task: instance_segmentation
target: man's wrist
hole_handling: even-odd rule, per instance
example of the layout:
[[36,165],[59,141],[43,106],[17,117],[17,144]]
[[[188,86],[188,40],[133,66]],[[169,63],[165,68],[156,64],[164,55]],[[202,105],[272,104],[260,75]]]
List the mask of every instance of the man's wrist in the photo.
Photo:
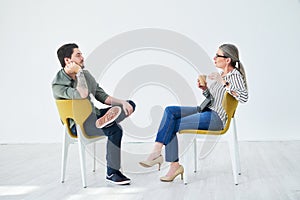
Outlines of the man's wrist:
[[81,68],[77,70],[77,73],[75,70],[76,76],[78,76],[83,72],[82,68]]

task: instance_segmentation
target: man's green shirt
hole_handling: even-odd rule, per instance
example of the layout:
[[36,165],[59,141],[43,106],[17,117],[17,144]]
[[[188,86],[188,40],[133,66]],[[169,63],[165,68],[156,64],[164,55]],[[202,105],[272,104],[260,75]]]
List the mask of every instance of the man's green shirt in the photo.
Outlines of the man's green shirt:
[[[55,99],[81,99],[81,97],[79,93],[76,89],[77,84],[77,80],[74,80],[69,76],[66,73],[62,68],[56,75],[53,81],[52,82],[52,87],[53,95]],[[86,70],[83,70],[87,85],[89,94],[93,94],[96,100],[101,101],[99,102],[104,103],[106,99],[109,95],[102,89],[96,81],[94,77]],[[100,113],[99,109],[94,106],[92,102],[91,103],[93,108],[93,112],[97,115],[101,114]],[[86,97],[90,100],[90,96]]]

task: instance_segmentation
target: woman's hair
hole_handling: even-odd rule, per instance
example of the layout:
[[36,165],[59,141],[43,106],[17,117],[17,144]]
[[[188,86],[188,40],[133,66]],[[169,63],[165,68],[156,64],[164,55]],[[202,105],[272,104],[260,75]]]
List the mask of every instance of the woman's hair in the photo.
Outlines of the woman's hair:
[[225,57],[231,58],[231,66],[235,67],[242,75],[245,83],[246,88],[248,88],[247,86],[246,75],[244,67],[239,59],[239,53],[237,47],[232,44],[224,44],[220,46],[219,49],[222,50],[223,53]]
[[68,43],[70,44],[65,44],[58,49],[57,51],[57,55],[59,60],[62,67],[63,68],[65,67],[65,63],[64,58],[71,58],[72,53],[73,55],[73,50],[74,48],[78,48],[78,45],[74,43]]

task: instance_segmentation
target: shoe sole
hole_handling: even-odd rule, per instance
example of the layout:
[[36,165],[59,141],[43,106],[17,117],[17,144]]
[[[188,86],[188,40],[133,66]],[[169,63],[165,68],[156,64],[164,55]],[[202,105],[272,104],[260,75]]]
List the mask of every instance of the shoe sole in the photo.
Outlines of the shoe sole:
[[[115,121],[119,116],[121,113],[121,108],[116,106],[115,106],[111,108],[115,108],[114,107],[118,108],[118,112],[115,116],[115,117],[101,125],[100,127],[97,122],[98,122],[99,118],[96,122],[96,127],[99,128],[103,128],[108,125]],[[105,115],[100,118],[100,119],[106,115],[107,113]],[[108,110],[107,112],[109,112]]]
[[144,163],[139,162],[140,165],[146,168],[148,168],[153,167]]
[[120,182],[116,182],[106,179],[107,182],[117,185],[130,185],[131,181],[129,180]]

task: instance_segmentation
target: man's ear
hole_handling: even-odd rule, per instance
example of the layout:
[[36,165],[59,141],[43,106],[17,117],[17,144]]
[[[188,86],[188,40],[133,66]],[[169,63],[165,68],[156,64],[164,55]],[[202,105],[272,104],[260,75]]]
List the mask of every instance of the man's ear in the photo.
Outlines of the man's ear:
[[68,65],[71,61],[71,59],[66,57],[64,59],[65,65]]

